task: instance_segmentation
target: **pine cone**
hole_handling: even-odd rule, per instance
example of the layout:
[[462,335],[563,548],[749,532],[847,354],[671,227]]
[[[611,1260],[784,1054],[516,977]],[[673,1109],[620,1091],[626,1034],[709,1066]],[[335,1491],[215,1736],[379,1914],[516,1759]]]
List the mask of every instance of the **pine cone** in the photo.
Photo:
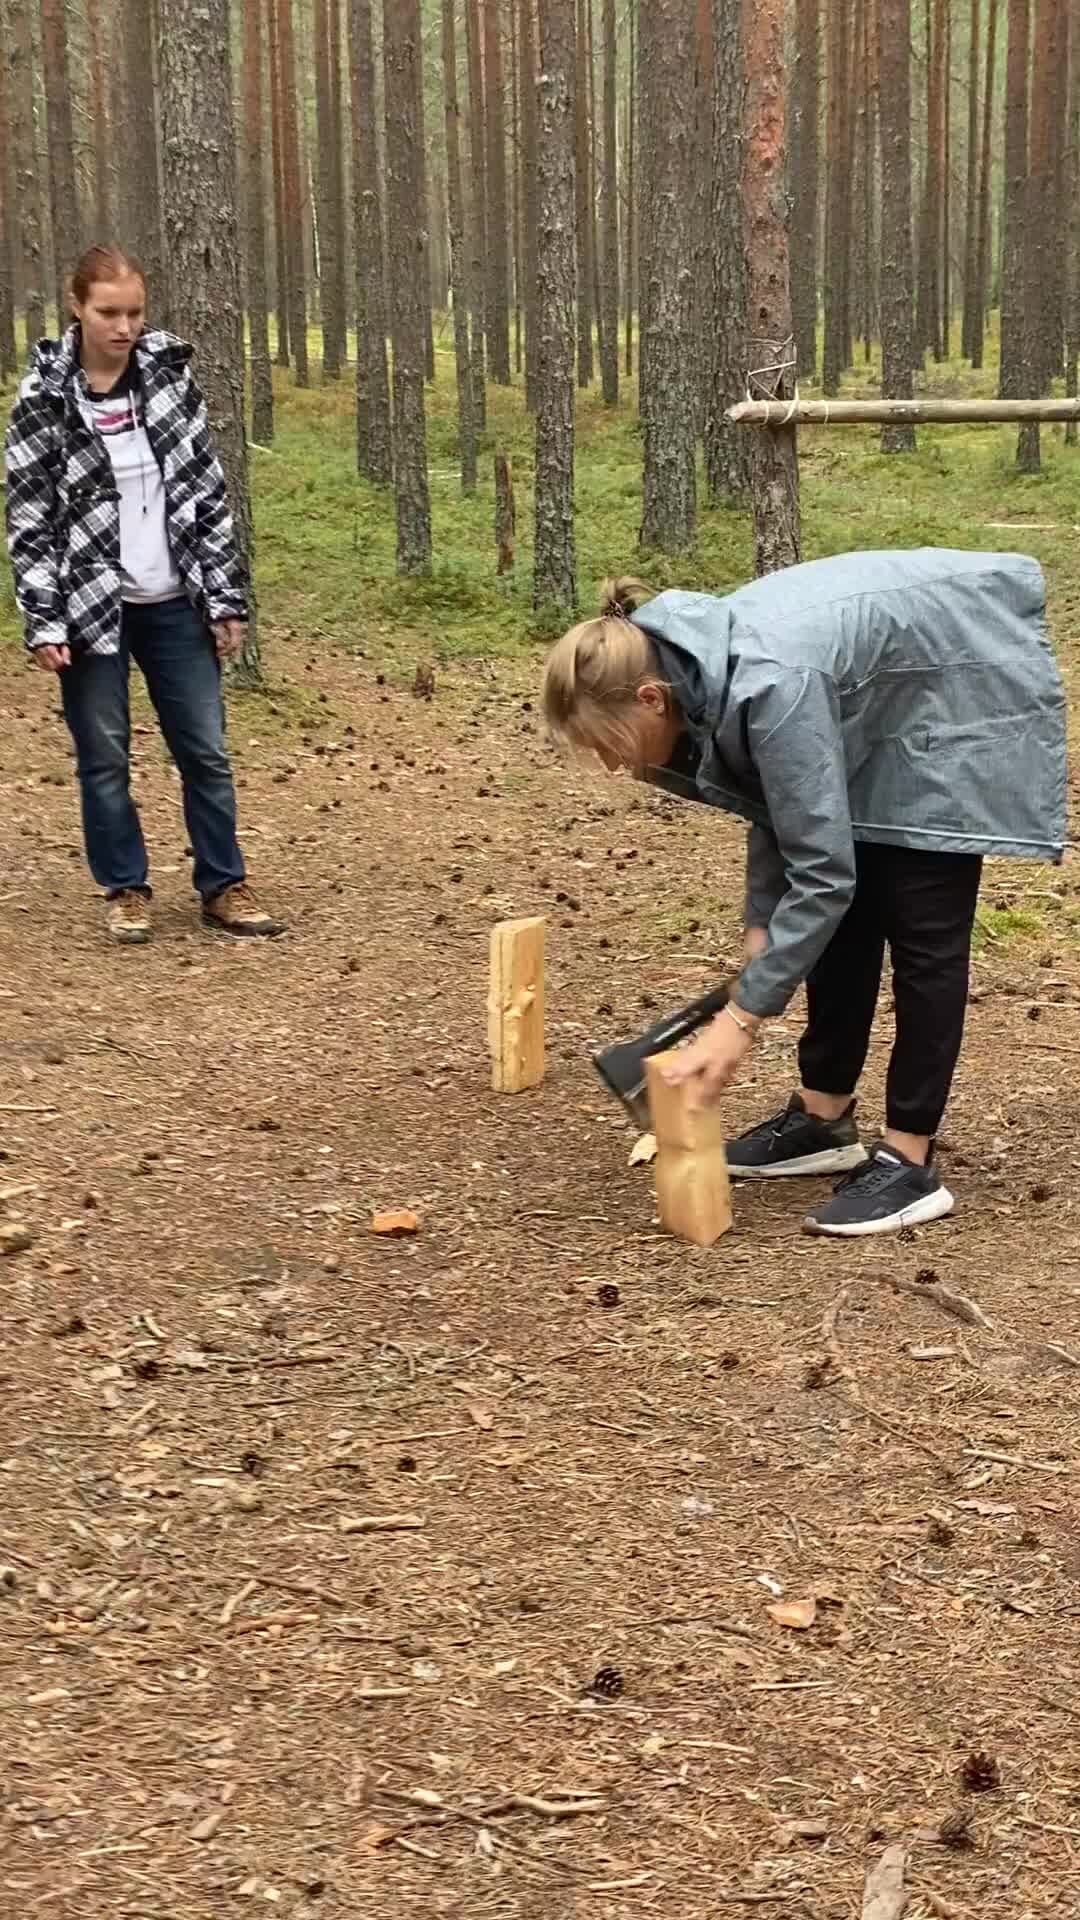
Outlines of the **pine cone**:
[[589,1693],[596,1698],[609,1700],[617,1698],[624,1690],[624,1680],[618,1669],[613,1667],[602,1667],[596,1674],[588,1689]]
[[598,1304],[605,1309],[612,1309],[620,1304],[620,1292],[618,1286],[613,1283],[602,1283],[597,1289],[597,1296]]
[[977,1751],[970,1754],[961,1771],[961,1784],[966,1791],[974,1793],[996,1790],[1000,1785],[1000,1771],[996,1759],[991,1755],[983,1751]]
[[415,697],[431,700],[435,691],[435,677],[433,665],[417,665],[412,691]]
[[941,1820],[938,1837],[943,1845],[958,1851],[970,1850],[974,1846],[973,1825],[973,1816],[970,1811],[960,1808],[949,1813]]
[[934,1516],[929,1523],[928,1532],[928,1539],[931,1544],[941,1547],[949,1547],[955,1542],[955,1532],[953,1528]]

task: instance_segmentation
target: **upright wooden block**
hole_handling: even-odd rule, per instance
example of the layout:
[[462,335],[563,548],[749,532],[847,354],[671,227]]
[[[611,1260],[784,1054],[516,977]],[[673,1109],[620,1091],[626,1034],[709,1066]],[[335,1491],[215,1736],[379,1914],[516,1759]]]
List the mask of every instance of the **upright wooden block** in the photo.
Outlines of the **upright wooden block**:
[[710,1246],[731,1228],[733,1222],[722,1116],[716,1108],[693,1110],[688,1106],[686,1087],[669,1085],[661,1074],[664,1063],[674,1057],[673,1051],[650,1057],[646,1062],[649,1101],[657,1147],[655,1180],[658,1210],[662,1224],[672,1233],[697,1245]]
[[537,917],[502,922],[493,927],[491,939],[488,1021],[493,1091],[511,1093],[522,1091],[541,1083],[544,1073],[544,992],[545,918]]

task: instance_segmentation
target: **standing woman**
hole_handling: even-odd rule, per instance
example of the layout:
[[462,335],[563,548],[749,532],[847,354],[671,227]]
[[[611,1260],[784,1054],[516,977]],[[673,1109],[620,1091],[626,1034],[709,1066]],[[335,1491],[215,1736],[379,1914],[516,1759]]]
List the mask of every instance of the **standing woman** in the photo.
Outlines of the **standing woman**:
[[205,925],[243,936],[282,932],[249,888],[236,833],[235,791],[225,741],[220,662],[239,652],[248,615],[248,579],[234,536],[222,470],[210,438],[204,402],[190,369],[191,349],[167,333],[145,330],[146,282],[139,261],[115,247],[94,246],[81,257],[70,280],[73,322],[61,340],[39,343],[10,419],[6,440],[6,500],[8,543],[28,647],[39,668],[59,676],[64,714],[75,745],[88,864],[107,898],[107,931],[122,944],[144,943],[151,934],[148,856],[130,786],[129,664],[133,658],[142,672],[163,734],[180,774],[186,823]]

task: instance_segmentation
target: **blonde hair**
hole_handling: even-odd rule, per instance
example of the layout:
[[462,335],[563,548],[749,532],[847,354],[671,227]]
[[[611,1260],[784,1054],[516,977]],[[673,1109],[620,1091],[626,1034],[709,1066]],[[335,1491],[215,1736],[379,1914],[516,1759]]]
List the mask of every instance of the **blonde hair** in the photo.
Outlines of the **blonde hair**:
[[631,717],[638,689],[650,683],[662,686],[657,653],[647,634],[630,620],[630,613],[653,596],[653,589],[637,578],[625,576],[603,582],[599,616],[576,625],[553,645],[546,660],[541,700],[549,735],[556,744],[576,751],[608,749],[626,764],[634,763],[637,747]]

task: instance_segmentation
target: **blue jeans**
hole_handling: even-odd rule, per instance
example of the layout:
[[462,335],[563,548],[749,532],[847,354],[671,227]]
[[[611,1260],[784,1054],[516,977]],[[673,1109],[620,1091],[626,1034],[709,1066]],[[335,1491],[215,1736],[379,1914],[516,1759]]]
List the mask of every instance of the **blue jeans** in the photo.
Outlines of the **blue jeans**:
[[225,743],[225,720],[220,669],[211,634],[185,596],[152,605],[124,604],[119,653],[110,655],[82,655],[60,674],[64,714],[75,745],[87,858],[95,881],[110,895],[127,889],[149,892],[147,851],[130,788],[129,667],[132,658],[141,669],[166,743],[181,776],[185,820],[194,858],[193,881],[205,901],[246,877],[237,837],[235,791]]

